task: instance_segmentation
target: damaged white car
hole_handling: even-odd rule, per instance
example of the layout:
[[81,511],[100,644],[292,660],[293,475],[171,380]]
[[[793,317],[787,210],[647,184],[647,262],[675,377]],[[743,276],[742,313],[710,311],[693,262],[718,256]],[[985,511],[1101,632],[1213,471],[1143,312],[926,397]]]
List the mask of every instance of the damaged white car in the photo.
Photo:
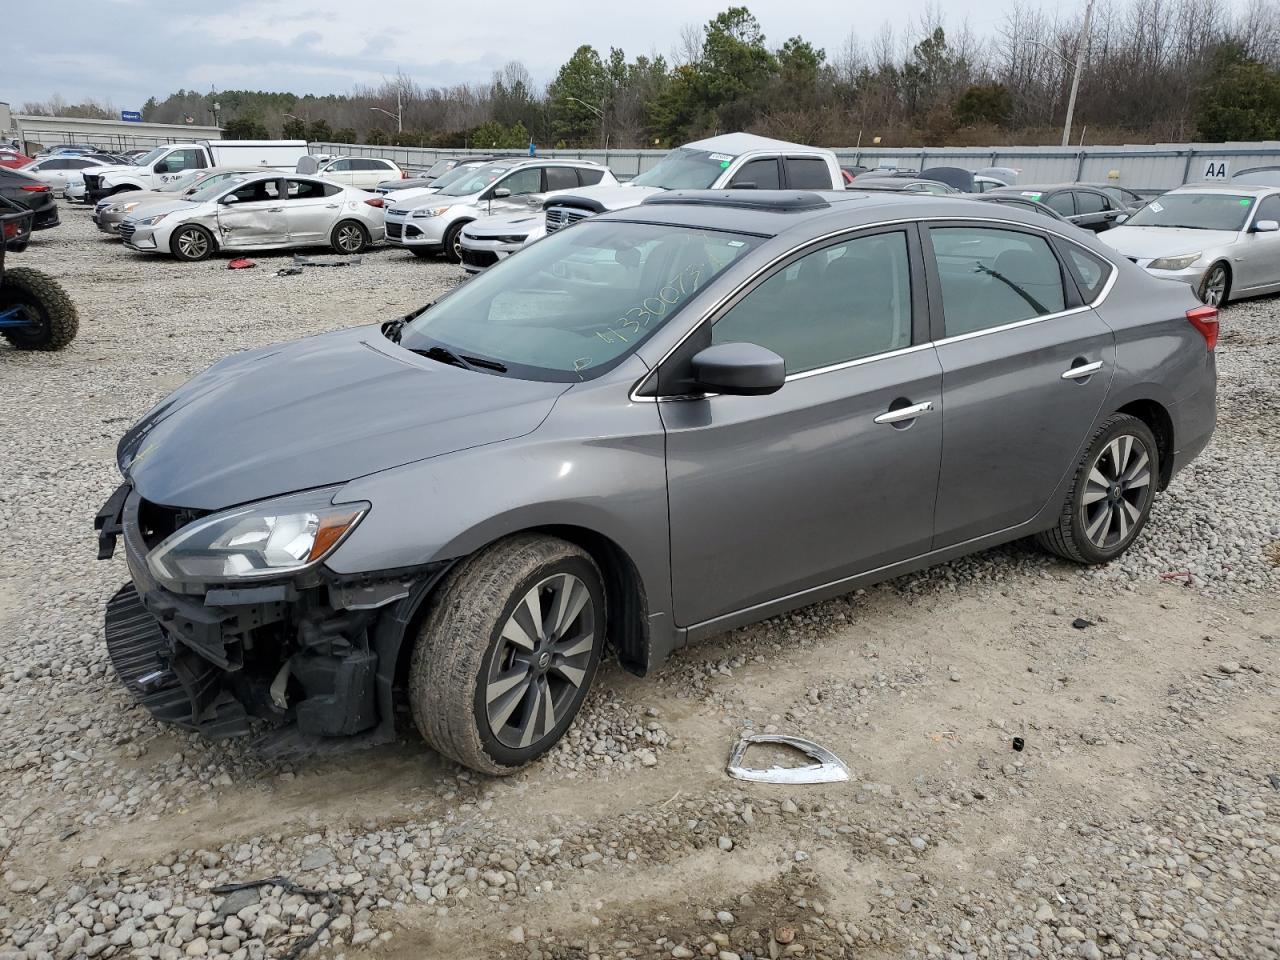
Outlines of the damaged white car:
[[119,232],[127,247],[140,252],[169,253],[181,260],[191,262],[203,260],[219,250],[238,251],[328,245],[341,254],[356,254],[385,237],[383,199],[370,193],[314,177],[269,172],[236,176],[212,184],[170,204],[145,206],[123,220]]

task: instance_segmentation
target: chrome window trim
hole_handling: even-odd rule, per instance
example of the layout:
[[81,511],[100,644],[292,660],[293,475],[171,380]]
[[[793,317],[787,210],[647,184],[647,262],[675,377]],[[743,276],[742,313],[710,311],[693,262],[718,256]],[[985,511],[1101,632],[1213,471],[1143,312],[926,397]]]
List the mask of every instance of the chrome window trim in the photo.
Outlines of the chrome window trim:
[[928,224],[950,222],[1006,225],[1050,234],[1082,248],[1103,261],[1110,267],[1110,276],[1097,297],[1089,303],[1075,308],[938,340],[932,340],[900,349],[788,375],[784,382],[839,370],[924,349],[1013,329],[1094,309],[1105,301],[1116,281],[1119,272],[1114,261],[1107,256],[1082,245],[1075,239],[1048,226],[986,217],[947,216],[901,218],[856,225],[818,236],[799,247],[780,254],[756,270],[742,282],[710,306],[691,326],[686,332],[632,387],[628,394],[629,401],[639,403],[655,403],[710,398],[719,394],[700,394],[645,397],[636,394],[651,377],[656,377],[661,366],[712,316],[760,277],[797,253],[822,244],[833,239],[874,229],[915,223],[926,229]]

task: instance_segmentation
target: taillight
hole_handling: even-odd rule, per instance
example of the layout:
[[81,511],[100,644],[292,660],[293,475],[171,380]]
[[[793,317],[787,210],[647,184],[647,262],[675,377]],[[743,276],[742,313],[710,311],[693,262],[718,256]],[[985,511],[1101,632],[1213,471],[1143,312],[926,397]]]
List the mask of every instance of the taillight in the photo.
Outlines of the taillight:
[[1210,304],[1186,310],[1186,316],[1189,321],[1204,337],[1209,350],[1214,350],[1218,339],[1219,330],[1218,309]]
[[406,171],[402,169],[401,172],[401,179],[407,179],[408,175]]
[[42,184],[33,184],[31,185],[24,185],[20,188],[24,191],[38,193],[49,192],[50,188],[48,185]]
[[14,221],[3,224],[3,237],[6,241],[19,235],[20,230],[20,226],[18,222]]
[[384,206],[385,201],[383,197],[375,197],[363,201],[368,205],[380,208]]

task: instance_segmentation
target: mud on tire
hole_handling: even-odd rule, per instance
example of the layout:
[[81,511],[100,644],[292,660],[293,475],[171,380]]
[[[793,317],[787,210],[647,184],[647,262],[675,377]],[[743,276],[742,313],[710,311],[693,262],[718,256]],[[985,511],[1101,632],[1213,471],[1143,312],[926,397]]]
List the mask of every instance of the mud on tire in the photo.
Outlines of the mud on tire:
[[74,304],[58,282],[44,273],[28,268],[10,268],[4,272],[0,287],[0,311],[19,304],[25,307],[28,314],[38,321],[35,327],[24,329],[4,329],[0,334],[17,349],[49,351],[61,350],[74,339],[78,331],[78,313]]
[[[577,714],[597,669],[607,622],[601,574],[590,556],[575,545],[552,537],[522,534],[498,542],[465,561],[447,577],[417,638],[410,665],[409,696],[415,722],[427,743],[447,757],[486,774],[510,775],[554,746]],[[591,641],[573,660],[577,686],[568,686],[559,678],[556,696],[564,699],[554,710],[554,722],[532,728],[540,732],[529,744],[512,743],[511,725],[495,730],[490,720],[495,704],[503,702],[492,694],[519,670],[505,668],[503,657],[511,657],[511,622],[531,594],[548,581],[575,581],[589,593],[582,617],[590,610],[589,632],[575,641],[579,646]],[[546,614],[548,645],[556,618],[548,605]],[[534,699],[532,713],[542,709]],[[529,651],[531,661],[540,655]]]

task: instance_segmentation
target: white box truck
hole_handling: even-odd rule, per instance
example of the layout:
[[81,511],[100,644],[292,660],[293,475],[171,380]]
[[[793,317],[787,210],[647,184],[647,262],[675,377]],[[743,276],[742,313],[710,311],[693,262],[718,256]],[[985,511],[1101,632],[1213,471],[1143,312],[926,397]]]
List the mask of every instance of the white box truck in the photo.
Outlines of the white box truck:
[[308,143],[303,140],[203,140],[186,143],[174,143],[158,146],[130,165],[93,168],[92,176],[85,176],[87,202],[92,204],[103,197],[130,190],[153,190],[191,170],[213,167],[258,167],[293,172],[299,160],[308,154]]

